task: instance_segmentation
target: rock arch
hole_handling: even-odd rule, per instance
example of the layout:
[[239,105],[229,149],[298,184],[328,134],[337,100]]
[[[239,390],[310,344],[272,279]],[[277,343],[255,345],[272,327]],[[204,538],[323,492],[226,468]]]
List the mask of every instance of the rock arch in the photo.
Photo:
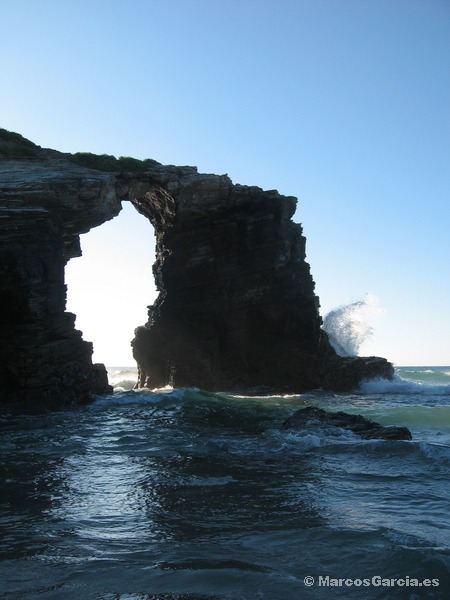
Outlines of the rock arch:
[[226,175],[199,174],[195,168],[150,164],[145,173],[107,172],[74,164],[71,156],[39,148],[16,134],[0,137],[0,184],[1,270],[0,311],[2,316],[0,383],[8,410],[38,410],[91,400],[94,394],[110,392],[104,366],[91,364],[92,347],[74,328],[74,315],[65,312],[64,264],[80,252],[79,236],[120,213],[122,200],[129,200],[155,226],[157,257],[153,269],[159,296],[149,311],[148,322],[138,327],[131,345],[139,368],[139,385],[153,388],[171,384],[177,387],[194,386],[212,390],[250,390],[261,387],[273,391],[302,391],[322,386],[333,389],[350,389],[367,376],[392,376],[392,365],[382,358],[344,359],[336,355],[321,327],[321,317],[310,269],[305,260],[305,240],[301,226],[292,221],[297,199],[283,196],[276,191],[233,184]]

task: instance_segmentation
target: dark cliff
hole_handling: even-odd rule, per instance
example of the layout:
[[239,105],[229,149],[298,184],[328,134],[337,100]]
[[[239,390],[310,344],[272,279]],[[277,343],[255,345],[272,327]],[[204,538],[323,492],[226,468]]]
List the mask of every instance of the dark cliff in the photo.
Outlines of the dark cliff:
[[305,242],[301,226],[292,221],[297,199],[255,187],[234,185],[227,176],[198,174],[194,167],[163,166],[153,161],[126,161],[132,171],[123,171],[123,162],[113,163],[114,172],[107,171],[103,160],[85,167],[77,157],[39,148],[21,137],[0,130],[1,322],[0,381],[3,405],[15,409],[46,408],[89,401],[93,395],[109,392],[104,366],[91,364],[92,347],[74,327],[74,315],[65,312],[64,264],[71,258],[80,255],[79,235],[119,214],[122,200],[128,200],[153,224],[157,241],[157,258],[153,268],[159,295],[155,304],[149,308],[149,322],[137,328],[132,344],[139,371],[139,386],[153,388],[170,384],[176,387],[193,386],[211,390],[247,390],[264,387],[274,391],[302,391],[319,387],[339,390],[352,389],[364,378],[376,376],[392,377],[392,364],[377,357],[344,359],[336,355],[320,325],[319,303],[305,255]]

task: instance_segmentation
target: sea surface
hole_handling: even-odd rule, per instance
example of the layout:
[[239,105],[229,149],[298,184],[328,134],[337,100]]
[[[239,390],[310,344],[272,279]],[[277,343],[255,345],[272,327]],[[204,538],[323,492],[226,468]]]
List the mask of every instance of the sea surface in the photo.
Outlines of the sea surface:
[[[43,416],[1,417],[0,598],[7,600],[87,599],[108,600],[285,600],[334,598],[389,599],[450,598],[450,367],[400,367],[394,381],[370,381],[352,394],[334,394],[317,391],[296,396],[248,397],[192,389],[132,391],[137,371],[126,368],[109,369],[110,380],[116,385],[115,394],[97,399],[92,405]],[[348,431],[323,429],[313,425],[302,431],[280,431],[281,422],[298,408],[311,405],[360,414],[386,425],[405,425],[412,431],[413,441],[364,441]]]

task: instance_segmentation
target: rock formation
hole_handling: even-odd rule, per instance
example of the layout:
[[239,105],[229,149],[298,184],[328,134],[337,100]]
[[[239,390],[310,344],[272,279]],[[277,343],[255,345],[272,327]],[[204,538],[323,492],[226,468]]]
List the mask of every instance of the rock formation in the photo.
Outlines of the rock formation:
[[110,391],[104,365],[92,365],[92,344],[83,340],[80,332],[74,329],[75,315],[65,312],[66,290],[64,279],[64,265],[71,257],[80,255],[79,234],[109,219],[120,211],[121,205],[116,199],[113,175],[82,170],[57,152],[41,151],[32,144],[6,136],[6,140],[0,138],[0,275],[0,309],[1,327],[0,382],[2,410],[32,412],[59,407],[67,404],[89,402],[93,395]]
[[[297,199],[255,187],[234,185],[227,176],[199,174],[194,167],[163,166],[153,161],[144,161],[145,172],[125,171],[118,160],[116,172],[106,172],[100,156],[92,169],[80,164],[76,157],[41,148],[15,134],[0,129],[1,316],[2,320],[0,380],[4,406],[45,408],[89,401],[93,395],[110,391],[103,365],[92,365],[92,347],[74,327],[74,315],[65,312],[64,264],[72,257],[81,255],[79,236],[119,214],[122,200],[129,200],[155,226],[157,258],[153,269],[159,297],[149,309],[149,321],[136,329],[132,350],[139,367],[139,386],[153,388],[170,384],[176,387],[193,386],[211,390],[245,390],[266,388],[272,391],[301,391],[321,387],[338,390],[352,389],[365,377],[393,377],[393,366],[383,358],[340,358],[333,350],[323,329],[314,284],[305,256],[305,242],[301,226],[292,221]],[[127,159],[133,170],[139,161]]]
[[290,429],[299,429],[304,430],[311,426],[316,427],[335,427],[347,429],[358,435],[363,439],[404,440],[412,440],[412,435],[408,428],[400,426],[385,426],[359,415],[349,414],[341,411],[334,413],[312,406],[298,410],[282,424],[281,428],[285,430]]

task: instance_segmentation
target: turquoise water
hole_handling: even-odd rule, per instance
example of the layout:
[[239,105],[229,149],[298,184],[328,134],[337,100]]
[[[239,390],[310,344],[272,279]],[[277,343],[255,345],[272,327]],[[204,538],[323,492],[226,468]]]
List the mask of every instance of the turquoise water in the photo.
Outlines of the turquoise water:
[[[398,368],[395,382],[376,381],[351,394],[312,393],[281,397],[242,397],[191,390],[132,391],[133,369],[110,370],[111,380],[117,384],[115,395],[98,399],[93,405],[44,416],[2,418],[0,528],[0,597],[6,600],[65,599],[142,600],[364,598],[450,598],[450,367]],[[304,431],[279,431],[280,423],[298,408],[307,405],[358,413],[386,424],[406,425],[412,430],[413,441],[363,441],[349,432],[311,427]],[[404,583],[388,586],[396,578]],[[341,579],[341,585],[329,585]]]

